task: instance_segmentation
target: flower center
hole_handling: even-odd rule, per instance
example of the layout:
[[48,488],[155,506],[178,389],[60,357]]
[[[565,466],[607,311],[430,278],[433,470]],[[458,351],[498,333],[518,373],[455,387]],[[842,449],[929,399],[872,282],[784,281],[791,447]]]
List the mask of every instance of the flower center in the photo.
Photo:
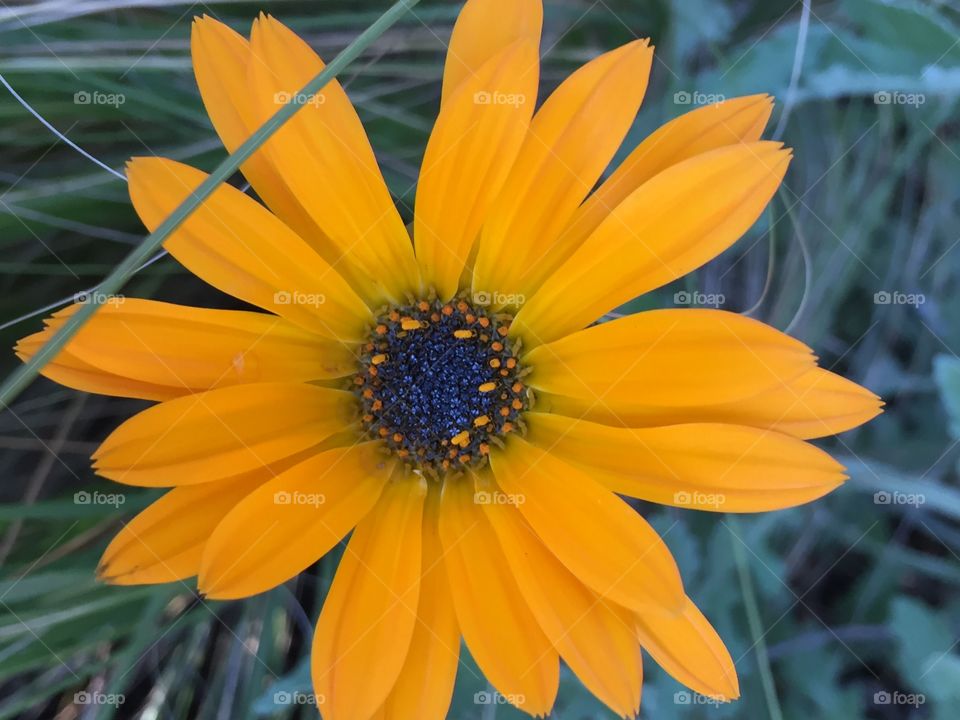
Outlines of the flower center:
[[523,425],[520,416],[529,406],[528,390],[521,379],[526,374],[508,345],[507,335],[512,316],[505,314],[490,315],[461,298],[445,303],[430,299],[386,310],[380,315],[360,358],[360,370],[353,381],[361,403],[363,427],[369,436],[383,439],[391,450],[435,477],[449,470],[484,463],[492,444],[501,444],[501,437]]

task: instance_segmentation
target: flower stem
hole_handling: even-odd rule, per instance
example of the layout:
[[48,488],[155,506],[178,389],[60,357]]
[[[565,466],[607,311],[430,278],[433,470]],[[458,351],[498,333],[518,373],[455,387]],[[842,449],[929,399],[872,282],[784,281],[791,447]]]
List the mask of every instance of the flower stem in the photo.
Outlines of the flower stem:
[[[194,211],[286,122],[304,105],[293,101],[284,105],[275,113],[229,156],[150,234],[122,261],[117,265],[96,289],[98,297],[115,295],[143,263],[149,259],[184,221]],[[42,369],[84,325],[100,306],[92,301],[82,305],[52,337],[24,364],[8,376],[0,388],[0,406],[6,407],[32,382]],[[314,95],[363,52],[420,0],[398,0],[302,88],[294,98]]]
[[730,515],[728,521],[731,531],[731,539],[742,592],[746,608],[748,622],[756,650],[757,662],[770,719],[775,720],[783,720],[783,717],[776,688],[772,674],[759,609],[747,559],[744,550],[745,545],[741,526],[737,517]]

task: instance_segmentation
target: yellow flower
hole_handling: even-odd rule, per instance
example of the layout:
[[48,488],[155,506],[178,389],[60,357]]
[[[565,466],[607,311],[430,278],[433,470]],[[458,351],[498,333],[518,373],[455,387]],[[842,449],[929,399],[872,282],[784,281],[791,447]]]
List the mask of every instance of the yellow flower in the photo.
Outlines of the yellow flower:
[[[449,706],[462,638],[493,687],[530,715],[549,714],[557,691],[560,658],[615,714],[633,718],[641,700],[641,648],[691,690],[727,700],[739,696],[735,665],[717,634],[684,591],[676,564],[657,533],[619,495],[711,511],[753,512],[793,506],[822,496],[844,481],[842,467],[806,440],[853,428],[880,412],[875,395],[821,368],[807,346],[761,323],[718,309],[662,309],[591,325],[621,304],[690,272],[729,247],[754,223],[782,181],[791,152],[760,138],[773,105],[767,96],[742,97],[688,112],[652,134],[591,194],[639,111],[654,50],[643,40],[612,50],[577,69],[535,112],[542,9],[539,0],[468,0],[454,30],[445,68],[440,112],[427,146],[417,189],[412,241],[385,185],[357,114],[337,81],[307,99],[295,95],[323,63],[303,41],[270,16],[255,20],[249,41],[209,17],[196,21],[191,42],[197,81],[212,122],[230,152],[287,99],[305,105],[242,169],[265,206],[230,186],[220,187],[165,244],[174,257],[207,283],[268,312],[212,310],[134,299],[104,305],[44,371],[48,377],[79,390],[159,401],[112,432],[93,457],[97,473],[118,483],[174,488],[129,523],[110,544],[99,567],[102,579],[120,584],[169,582],[194,576],[207,598],[232,599],[260,593],[291,579],[352,533],[318,622],[312,652],[314,688],[326,720],[441,719]],[[206,176],[166,158],[136,158],[127,166],[132,202],[147,228],[155,229]],[[45,330],[18,343],[20,357],[31,356],[76,307],[54,314]]]

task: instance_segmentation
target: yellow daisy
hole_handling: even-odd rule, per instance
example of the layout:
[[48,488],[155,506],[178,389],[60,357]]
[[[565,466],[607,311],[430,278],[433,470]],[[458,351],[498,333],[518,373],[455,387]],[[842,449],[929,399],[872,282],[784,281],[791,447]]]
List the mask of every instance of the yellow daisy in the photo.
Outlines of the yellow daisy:
[[[295,576],[351,535],[318,622],[312,649],[313,683],[326,720],[439,720],[449,707],[462,638],[492,686],[531,716],[548,715],[555,700],[560,658],[600,700],[623,718],[637,715],[641,691],[641,649],[693,691],[728,700],[739,696],[735,665],[714,629],[686,595],[675,561],[659,536],[620,495],[703,510],[749,512],[793,506],[820,497],[844,481],[842,467],[806,440],[853,428],[880,412],[875,395],[819,367],[809,347],[768,326],[733,313],[706,309],[656,310],[595,324],[619,305],[692,271],[733,244],[758,218],[785,175],[791,152],[760,138],[771,111],[771,98],[752,95],[693,110],[653,133],[591,194],[634,120],[645,91],[654,49],[642,40],[598,56],[574,72],[535,111],[542,9],[540,0],[468,0],[454,28],[444,73],[441,107],[422,161],[411,237],[394,205],[357,114],[337,81],[310,99],[292,96],[323,67],[320,58],[291,31],[269,16],[255,20],[249,41],[209,17],[193,24],[192,59],[204,104],[227,150],[232,151],[288,98],[306,105],[241,168],[264,204],[227,185],[218,189],[169,239],[165,248],[198,278],[267,312],[211,310],[135,298],[102,307],[43,372],[46,376],[78,390],[158,401],[112,432],[93,457],[97,473],[122,484],[173,488],[124,527],[105,552],[99,575],[117,584],[162,583],[194,577],[208,599],[241,598],[268,590]],[[147,228],[155,229],[206,176],[172,159],[136,158],[127,167],[132,202]],[[20,358],[30,357],[76,307],[54,314],[43,331],[18,343]]]

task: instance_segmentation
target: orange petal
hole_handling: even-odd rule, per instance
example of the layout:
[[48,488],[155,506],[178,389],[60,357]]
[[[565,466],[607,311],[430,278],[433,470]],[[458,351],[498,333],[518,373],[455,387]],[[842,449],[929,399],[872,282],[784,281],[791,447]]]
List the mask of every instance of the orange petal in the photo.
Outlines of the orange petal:
[[[248,81],[248,67],[251,55],[248,41],[226,25],[208,16],[195,19],[191,29],[191,54],[196,79],[207,113],[227,151],[233,153],[252,133],[258,125],[254,118],[254,105]],[[328,260],[335,256],[330,241],[307,213],[291,191],[282,174],[274,164],[265,149],[261,148],[242,164],[241,169],[258,195],[271,210],[276,215]]]
[[672,166],[638,188],[611,213],[520,310],[510,330],[529,345],[551,341],[583,327],[627,301],[690,272],[727,249],[753,225],[778,188],[789,164],[790,154],[777,143],[763,142],[733,145],[708,152]]
[[701,106],[666,123],[640,143],[601,186],[581,205],[563,234],[561,244],[573,250],[583,242],[621,202],[644,183],[672,165],[724,146],[759,140],[773,108],[773,99],[767,95],[753,95],[729,99],[719,103]]
[[559,661],[557,652],[539,627],[511,572],[490,522],[474,499],[474,485],[467,477],[444,483],[441,503],[440,534],[444,549],[444,558],[459,625],[471,654],[488,680],[507,701],[534,716],[549,714],[555,699],[559,681]]
[[615,412],[637,406],[678,407],[727,402],[748,397],[791,381],[815,366],[815,359],[808,347],[787,335],[756,320],[726,311],[699,309],[645,311],[583,330],[557,341],[536,348],[525,356],[524,362],[533,368],[527,384],[548,393],[588,399]]
[[795,506],[815,499],[838,487],[845,478],[842,467],[825,452],[796,438],[769,430],[733,425],[698,423],[646,428],[618,428],[552,414],[528,413],[529,441],[579,467],[596,480],[615,492],[662,504],[720,512],[757,512]]
[[154,406],[128,419],[109,435],[93,456],[96,472],[112,480],[133,485],[164,487],[208,482],[264,467],[314,446],[350,425],[356,398],[348,392],[298,383],[264,383],[223,388],[174,399]]
[[473,291],[529,297],[570,252],[560,241],[561,232],[611,160],[635,118],[646,89],[654,50],[645,41],[636,41],[593,59],[568,77],[536,113],[527,136],[508,177],[484,225],[473,277]]
[[[54,358],[46,363],[41,371],[42,375],[62,385],[81,391],[107,395],[160,401],[170,399],[182,394],[175,388],[150,384],[121,375],[110,374],[79,359],[68,350],[63,350]],[[24,363],[37,354],[52,335],[52,331],[46,330],[20,339],[15,347],[16,356]]]
[[423,551],[419,601],[417,605],[417,621],[403,667],[389,696],[376,717],[385,720],[445,720],[450,704],[459,661],[460,636],[443,558],[443,551],[439,535],[439,487],[434,483],[430,487],[423,518]]
[[411,241],[382,177],[374,153],[355,109],[337,79],[331,80],[318,94],[306,99],[296,95],[325,65],[312,49],[292,31],[272,17],[261,15],[252,26],[248,83],[257,124],[267,121],[287,99],[305,105],[263,145],[299,202],[332,243],[332,256],[325,258],[376,306],[385,300],[402,301],[407,294],[421,289]]
[[539,45],[543,15],[542,0],[468,0],[460,11],[449,42],[443,76],[443,101],[449,99],[463,82],[477,74],[487,62],[502,51],[520,40],[530,41],[536,49]]
[[636,511],[611,492],[590,478],[588,474],[517,437],[511,436],[504,452],[491,453],[491,463],[497,482],[545,544],[580,581],[604,598],[633,609],[650,605],[672,609],[682,605],[683,589],[678,569],[668,549],[659,536]]
[[384,702],[402,669],[415,630],[421,573],[422,535],[422,514],[427,482],[421,478],[405,477],[389,483],[373,512],[359,524],[347,546],[319,619],[314,637],[311,658],[313,685],[325,720],[369,720]]
[[239,476],[204,484],[174,488],[130,520],[113,539],[104,552],[97,571],[98,578],[112,584],[129,585],[163,583],[181,580],[198,574],[204,546],[216,526],[240,501],[273,476],[272,470],[260,469]]
[[[365,324],[372,319],[369,309],[339,274],[298,236],[260,204],[231,186],[222,185],[197,208],[165,242],[166,249],[192,272],[222,291],[275,313],[311,331],[331,338],[362,339]],[[161,158],[133,158],[126,168],[131,199],[143,222],[152,233],[207,177],[205,173],[178,162]]]
[[678,681],[697,693],[714,699],[726,701],[738,698],[740,694],[737,676],[733,661],[721,638],[692,601],[687,599],[680,613],[669,613],[653,608],[637,612],[637,631],[642,646],[660,666]]
[[712,422],[766,428],[805,439],[829,436],[861,425],[880,413],[882,403],[876,395],[854,383],[822,368],[814,368],[794,379],[752,396],[725,403],[667,407],[640,405],[613,409],[592,399],[583,399],[538,393],[537,410],[582,418],[613,426],[639,427],[701,422]]
[[535,102],[539,62],[536,46],[531,40],[521,40],[499,52],[459,85],[455,93],[445,100],[430,136],[422,163],[415,201],[414,234],[417,255],[426,283],[435,288],[443,300],[455,294],[475,240],[489,208],[506,177],[527,131]]
[[[621,717],[634,717],[639,709],[642,683],[642,669],[639,647],[634,634],[633,619],[628,611],[608,603],[584,586],[544,545],[513,506],[488,501],[483,508],[494,529],[518,585],[540,626],[560,655],[589,690]],[[478,498],[493,498],[498,489],[495,484],[478,484]]]
[[277,586],[307,568],[337,544],[375,506],[394,464],[384,459],[376,442],[323,451],[277,475],[245,498],[216,527],[204,549],[198,584],[200,591],[213,599],[231,599],[250,596]]
[[[277,380],[306,381],[343,377],[355,371],[356,360],[349,346],[320,338],[277,316],[251,312],[196,308],[149,300],[127,298],[119,302],[103,304],[54,359],[55,363],[82,363],[107,381],[115,379],[117,391],[126,389],[122,382],[125,378],[131,386],[155,389],[159,400],[229,385]],[[20,341],[16,350],[27,359],[60,328],[59,321],[72,315],[80,305],[72,305],[52,315],[53,322],[43,331]],[[90,391],[100,391],[94,384]]]

